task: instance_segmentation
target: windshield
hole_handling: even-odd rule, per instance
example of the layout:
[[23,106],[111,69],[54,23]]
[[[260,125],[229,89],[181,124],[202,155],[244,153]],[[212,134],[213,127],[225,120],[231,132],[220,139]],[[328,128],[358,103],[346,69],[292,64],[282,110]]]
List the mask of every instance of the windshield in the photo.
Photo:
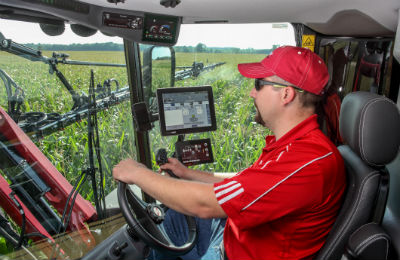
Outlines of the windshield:
[[[0,31],[4,37],[0,59],[0,106],[3,123],[0,138],[2,166],[0,170],[2,185],[4,195],[9,195],[11,190],[19,199],[19,204],[24,205],[25,217],[21,219],[19,212],[11,209],[20,207],[17,203],[3,202],[1,215],[10,221],[10,225],[18,236],[25,221],[25,232],[28,241],[42,243],[43,238],[51,237],[50,248],[31,251],[35,255],[60,257],[64,254],[79,257],[95,246],[97,241],[108,236],[111,232],[99,227],[98,221],[107,217],[118,204],[115,197],[107,206],[105,198],[117,187],[111,176],[112,167],[123,158],[135,156],[134,133],[131,114],[124,53],[122,39],[103,35],[99,32],[91,37],[79,37],[66,28],[66,33],[56,37],[47,36],[37,24],[18,22],[0,21]],[[3,243],[7,251],[13,251],[9,241]],[[74,232],[76,235],[60,236],[55,235]],[[56,243],[64,244],[62,250],[55,247]],[[19,238],[15,236],[17,243]]]
[[[67,25],[64,33],[58,36],[47,36],[38,24],[14,21],[0,20],[0,31],[2,35],[2,47],[0,51],[0,153],[1,210],[0,254],[15,259],[79,258],[84,255],[125,223],[120,213],[116,193],[116,183],[112,177],[112,168],[121,160],[128,157],[136,158],[135,133],[122,38],[105,36],[100,31],[86,37],[77,36]],[[253,122],[255,111],[249,94],[254,82],[241,77],[237,70],[237,63],[259,61],[279,45],[295,45],[293,29],[289,24],[226,25],[182,25],[178,42],[173,48],[140,45],[145,100],[152,113],[158,113],[155,89],[168,87],[211,86],[214,97],[217,127],[215,131],[186,135],[185,140],[210,138],[213,152],[213,162],[193,167],[216,172],[237,172],[251,164],[264,144],[265,131]],[[161,137],[158,122],[153,122],[154,128],[149,132],[151,158],[154,170],[158,169],[155,158],[158,149],[165,148],[171,156],[177,136]],[[151,73],[145,71],[150,61]]]
[[[173,87],[212,86],[214,97],[217,127],[215,131],[196,134],[187,134],[184,138],[188,140],[194,139],[211,138],[214,162],[193,166],[197,169],[221,173],[238,172],[252,164],[257,159],[256,157],[264,146],[265,130],[254,122],[255,108],[249,94],[254,85],[254,81],[241,76],[237,69],[237,63],[258,62],[274,49],[283,45],[295,45],[294,31],[292,25],[285,23],[279,24],[244,24],[182,25],[178,42],[173,48],[176,60],[176,66]],[[157,88],[171,87],[171,79],[161,72],[165,67],[165,61],[161,62],[155,58],[160,48],[153,50],[153,71],[151,75],[152,81],[151,85],[152,91],[147,92],[149,104],[153,111],[159,111],[155,100],[155,93]],[[150,134],[153,152],[163,148],[168,150],[171,157],[175,151],[175,146],[178,136],[161,136],[158,121]],[[144,70],[143,77],[145,83],[149,75]],[[142,52],[150,47],[146,45],[141,45]]]

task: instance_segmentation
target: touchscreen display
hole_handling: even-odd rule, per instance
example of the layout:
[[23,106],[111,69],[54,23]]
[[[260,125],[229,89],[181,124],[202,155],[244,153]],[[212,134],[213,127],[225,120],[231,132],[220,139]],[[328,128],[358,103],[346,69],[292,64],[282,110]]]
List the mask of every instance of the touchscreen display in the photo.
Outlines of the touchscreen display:
[[216,123],[212,91],[211,87],[208,86],[204,87],[187,87],[179,88],[157,89],[157,95],[159,103],[159,110],[161,133],[164,135],[170,135],[188,133],[200,132],[214,130],[216,129]]

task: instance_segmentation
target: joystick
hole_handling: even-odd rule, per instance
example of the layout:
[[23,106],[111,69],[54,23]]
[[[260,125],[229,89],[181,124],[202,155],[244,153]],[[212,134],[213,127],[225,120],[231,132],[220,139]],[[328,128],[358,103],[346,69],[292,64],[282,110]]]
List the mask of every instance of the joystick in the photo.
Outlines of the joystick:
[[[156,163],[160,166],[168,162],[168,158],[167,151],[164,149],[160,149],[157,151],[156,158]],[[176,178],[180,178],[174,174],[171,170],[165,170],[170,176]]]

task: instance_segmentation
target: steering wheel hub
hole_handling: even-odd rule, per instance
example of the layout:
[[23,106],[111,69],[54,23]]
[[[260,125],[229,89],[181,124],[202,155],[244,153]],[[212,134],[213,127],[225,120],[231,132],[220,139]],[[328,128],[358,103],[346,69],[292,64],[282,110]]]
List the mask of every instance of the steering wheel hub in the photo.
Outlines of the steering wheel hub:
[[157,224],[163,223],[165,216],[164,210],[158,205],[153,203],[151,203],[146,206],[146,209],[152,220]]

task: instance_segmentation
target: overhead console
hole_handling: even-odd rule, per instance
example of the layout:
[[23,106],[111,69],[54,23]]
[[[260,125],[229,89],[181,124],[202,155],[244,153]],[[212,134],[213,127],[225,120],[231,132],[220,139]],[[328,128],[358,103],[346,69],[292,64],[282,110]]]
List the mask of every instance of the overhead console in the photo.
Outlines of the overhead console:
[[44,0],[2,0],[1,7],[2,10],[10,8],[10,13],[14,13],[18,11],[23,10],[25,14],[31,11],[32,21],[38,21],[32,18],[41,13],[51,15],[72,24],[76,23],[94,29],[96,29],[108,35],[117,36],[136,42],[156,45],[169,46],[176,44],[179,33],[181,18],[179,17],[132,11],[114,8],[108,8],[72,0],[54,0],[50,1]]
[[141,33],[141,38],[140,42],[156,44],[158,43],[165,44],[175,44],[177,39],[178,17],[165,16],[157,15],[146,13],[142,16],[121,14],[119,13],[103,12],[103,26],[110,27],[111,29],[116,28],[122,28],[122,29],[135,31]]

